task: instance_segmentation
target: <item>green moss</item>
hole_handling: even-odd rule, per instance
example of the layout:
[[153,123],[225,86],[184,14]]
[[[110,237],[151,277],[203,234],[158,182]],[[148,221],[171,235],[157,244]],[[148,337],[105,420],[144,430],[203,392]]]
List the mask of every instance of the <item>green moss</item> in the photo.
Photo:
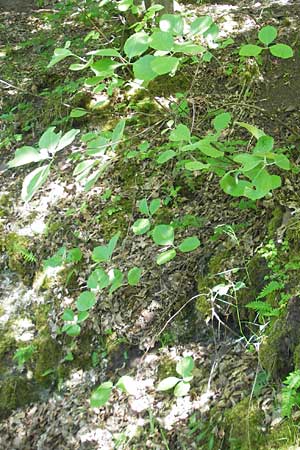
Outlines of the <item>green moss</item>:
[[259,449],[266,441],[266,437],[261,428],[263,424],[264,414],[259,408],[257,404],[249,401],[249,398],[245,398],[228,411],[225,412],[225,429],[227,445],[226,447],[230,450],[238,450]]
[[28,253],[29,244],[29,240],[25,237],[14,233],[3,234],[5,233],[0,234],[0,249],[8,254],[8,265],[11,271],[18,273],[22,279],[25,284],[29,284],[31,280],[31,263],[26,261],[26,256]]
[[161,359],[160,364],[159,364],[157,373],[159,382],[165,378],[172,376],[179,376],[176,372],[176,364],[174,360],[169,357],[165,356],[165,357]]
[[34,343],[37,347],[37,351],[35,352],[34,365],[34,379],[38,382],[45,385],[52,384],[53,380],[56,380],[65,374],[65,367],[61,365],[61,361],[63,357],[62,349],[62,345],[60,344],[49,336],[48,337],[44,337],[34,340]]
[[0,383],[0,419],[7,417],[12,410],[25,405],[31,402],[38,400],[39,396],[36,387],[32,381],[27,380],[20,376],[21,377],[11,377],[5,380]]
[[286,419],[279,424],[270,431],[266,437],[267,444],[263,448],[266,450],[276,450],[274,449],[283,450],[297,450],[299,447],[299,428],[296,423],[293,423],[292,419]]
[[280,207],[276,207],[272,212],[272,217],[268,224],[268,234],[270,238],[274,238],[276,235],[278,228],[281,226],[283,217],[283,209]]

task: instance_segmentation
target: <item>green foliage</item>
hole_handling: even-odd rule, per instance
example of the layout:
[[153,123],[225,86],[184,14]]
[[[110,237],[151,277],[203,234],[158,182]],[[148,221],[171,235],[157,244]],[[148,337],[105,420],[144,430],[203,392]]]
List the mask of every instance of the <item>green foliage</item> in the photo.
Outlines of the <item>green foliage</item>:
[[258,34],[258,38],[260,42],[266,46],[262,47],[258,45],[248,44],[242,46],[239,52],[240,56],[245,57],[256,57],[260,55],[264,50],[269,50],[272,55],[279,58],[283,59],[287,59],[293,57],[293,51],[291,47],[285,44],[277,43],[279,44],[274,44],[274,40],[276,39],[277,35],[277,29],[270,25],[262,27]]
[[300,394],[299,390],[300,386],[300,370],[296,370],[291,372],[284,381],[284,386],[282,390],[282,417],[291,417],[292,409],[296,406],[300,407]]
[[22,368],[26,362],[30,360],[32,356],[37,349],[36,346],[35,346],[31,344],[32,345],[30,345],[17,349],[13,357],[13,359],[15,359],[17,361],[19,368]]
[[123,392],[129,395],[135,395],[137,391],[136,381],[131,377],[126,375],[121,377],[118,381],[114,387],[113,383],[111,381],[107,381],[103,383],[93,391],[90,400],[90,404],[92,408],[99,408],[103,406],[108,402],[112,392],[114,388],[117,388]]
[[176,367],[176,371],[180,377],[180,378],[172,376],[164,379],[158,384],[157,389],[159,391],[165,391],[170,390],[174,388],[174,395],[177,397],[181,397],[187,395],[190,389],[190,382],[192,381],[193,377],[192,373],[195,365],[192,357],[188,356],[183,358],[177,363]]

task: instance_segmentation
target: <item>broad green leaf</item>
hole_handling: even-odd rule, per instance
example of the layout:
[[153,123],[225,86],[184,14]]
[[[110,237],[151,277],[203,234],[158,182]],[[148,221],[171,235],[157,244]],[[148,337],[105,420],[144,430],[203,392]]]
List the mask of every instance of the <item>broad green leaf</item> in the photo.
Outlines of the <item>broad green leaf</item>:
[[128,271],[128,281],[129,285],[134,286],[136,286],[139,282],[141,277],[142,271],[139,267],[134,267]]
[[253,151],[255,154],[262,153],[260,154],[265,154],[269,152],[273,149],[274,144],[274,140],[273,137],[266,135],[264,135],[259,138],[253,150]]
[[255,57],[259,55],[264,49],[265,48],[256,45],[250,44],[246,44],[241,47],[239,53],[240,56],[251,57]]
[[133,233],[136,235],[142,235],[149,231],[151,226],[150,220],[148,219],[139,219],[135,221],[132,227]]
[[136,79],[141,80],[148,82],[154,79],[158,76],[156,72],[152,69],[152,63],[155,59],[156,57],[152,55],[147,55],[138,59],[133,65],[133,69],[134,75]]
[[158,255],[157,260],[156,258],[156,262],[158,265],[162,265],[165,264],[170,261],[176,257],[176,253],[175,249],[171,249],[171,250],[166,251]]
[[71,118],[79,118],[84,116],[88,114],[88,111],[83,108],[75,108],[77,109],[72,109],[70,115]]
[[78,323],[81,323],[86,320],[89,316],[89,312],[87,311],[82,311],[78,313],[77,320]]
[[125,53],[128,57],[130,59],[136,56],[139,56],[147,50],[149,46],[149,35],[143,31],[136,33],[129,37],[126,41],[124,47],[124,51]]
[[54,50],[54,54],[51,59],[51,60],[47,66],[47,68],[50,68],[67,57],[71,56],[75,56],[71,51],[66,48],[57,48]]
[[179,15],[169,14],[165,14],[163,15],[162,15],[159,22],[159,26],[161,30],[162,31],[171,33],[176,36],[180,36],[183,35],[184,27],[184,23],[182,17]]
[[274,56],[284,59],[292,58],[294,53],[293,54],[293,49],[289,46],[285,44],[276,44],[270,47],[269,46],[270,53]]
[[145,215],[148,216],[149,214],[149,210],[147,200],[148,199],[145,198],[141,199],[138,203],[138,207],[140,212]]
[[154,198],[156,199],[153,199],[150,203],[149,209],[151,216],[155,214],[160,207],[161,206],[161,202],[159,198]]
[[290,170],[290,168],[291,168],[289,159],[283,154],[278,154],[277,156],[276,154],[274,161],[276,165],[280,168],[284,170]]
[[86,311],[90,309],[95,305],[96,301],[96,297],[94,293],[90,291],[83,291],[79,296],[76,302],[77,309],[80,311]]
[[107,246],[103,245],[104,246],[99,246],[95,247],[92,253],[92,260],[98,263],[103,262],[108,262],[110,258],[110,254],[109,250]]
[[30,201],[39,188],[44,184],[48,177],[50,172],[50,165],[45,165],[40,167],[39,167],[26,176],[23,182],[21,197],[22,200],[26,202]]
[[231,121],[231,114],[227,112],[223,113],[221,113],[216,116],[213,121],[213,125],[216,131],[218,132],[228,127],[228,126]]
[[279,176],[275,175],[271,175],[264,169],[262,169],[252,181],[254,186],[256,187],[258,198],[261,198],[271,191],[281,186],[281,179]]
[[92,71],[94,72],[97,77],[102,77],[102,79],[113,76],[115,70],[123,64],[121,64],[116,62],[112,60],[107,58],[104,58],[92,64],[91,67]]
[[115,127],[112,134],[111,143],[112,150],[114,151],[117,146],[120,142],[122,140],[126,123],[126,121],[125,119],[121,119]]
[[171,72],[175,72],[177,68],[179,63],[179,59],[171,56],[155,56],[151,63],[151,67],[154,72],[159,75],[163,75]]
[[171,51],[174,45],[174,39],[171,33],[167,32],[159,31],[155,31],[151,36],[149,42],[150,47],[156,50],[165,51]]
[[89,175],[85,181],[84,190],[84,192],[88,192],[94,185],[96,183],[100,176],[105,170],[108,167],[109,163],[104,163],[106,164],[102,164],[102,166],[91,174]]
[[109,271],[109,277],[111,285],[109,292],[110,295],[116,290],[122,286],[123,282],[123,273],[118,269],[113,269]]
[[47,149],[51,154],[54,153],[57,146],[60,140],[61,136],[61,132],[57,134],[57,133],[54,132],[55,127],[49,127],[43,134],[39,140],[39,145],[40,149]]
[[120,232],[117,232],[110,240],[107,247],[109,252],[109,259],[111,258],[114,251],[116,247],[118,240],[120,236]]
[[70,263],[74,263],[79,262],[82,258],[82,253],[80,249],[81,248],[76,247],[69,250],[68,249],[67,258],[67,262]]
[[178,247],[179,250],[184,253],[193,251],[199,247],[200,246],[200,242],[198,238],[196,236],[192,236],[192,237],[185,238],[182,242]]
[[275,27],[271,26],[267,25],[269,26],[265,26],[259,31],[258,36],[259,40],[264,44],[268,46],[268,45],[276,39],[277,35],[277,30]]
[[136,395],[138,391],[137,388],[137,384],[135,380],[132,377],[128,376],[124,375],[126,376],[122,376],[118,381],[116,385],[116,387],[120,389],[126,394],[135,396]]
[[175,151],[170,149],[163,152],[158,156],[157,161],[158,164],[163,164],[176,156],[178,154]]
[[105,288],[109,286],[110,282],[108,274],[101,268],[97,268],[92,272],[87,281],[87,287],[90,289],[98,289],[100,290]]
[[92,394],[90,400],[90,404],[92,408],[99,408],[104,405],[108,401],[112,391],[113,386],[112,382],[108,381],[101,384]]
[[72,310],[67,308],[68,309],[65,309],[63,314],[62,316],[62,320],[67,321],[72,321],[74,320],[74,316],[75,316],[73,311]]
[[203,53],[206,51],[206,48],[201,45],[193,44],[195,43],[176,43],[174,46],[174,52],[179,52],[190,55],[194,55],[198,54]]
[[242,127],[246,129],[257,139],[261,138],[260,137],[265,135],[264,131],[254,126],[244,122],[237,122],[235,123]]
[[241,153],[233,158],[235,162],[239,163],[244,165],[243,166],[242,171],[246,172],[251,170],[256,167],[260,164],[262,163],[262,158],[259,157],[248,153]]
[[172,245],[174,241],[174,231],[173,226],[161,224],[163,225],[159,225],[155,226],[152,232],[152,237],[155,244],[163,246],[168,245]]
[[208,164],[204,164],[199,161],[190,160],[192,161],[187,161],[185,164],[185,169],[191,171],[197,171],[205,169],[206,169],[210,166]]
[[205,17],[200,17],[196,19],[191,23],[190,28],[190,34],[194,35],[197,34],[204,34],[210,28],[213,23],[213,21],[211,17],[209,16],[203,16]]
[[204,154],[213,158],[216,158],[224,156],[224,152],[221,151],[212,146],[210,142],[206,139],[202,139],[197,142],[197,148]]
[[106,49],[101,49],[93,51],[88,52],[87,55],[103,56],[114,57],[121,57],[121,55],[116,49],[112,48],[108,48]]
[[89,67],[93,62],[93,57],[92,57],[85,63],[76,63],[72,64],[69,66],[69,70],[74,71],[80,71],[85,69]]
[[69,145],[73,142],[75,138],[80,132],[80,130],[78,129],[72,129],[66,133],[61,137],[57,146],[55,150],[55,153],[61,150]]
[[209,27],[209,29],[203,33],[203,35],[206,39],[210,47],[212,46],[218,37],[220,30],[218,26],[214,23]]
[[[128,10],[129,8],[133,6],[133,0],[120,0],[117,5],[118,10],[124,12]],[[112,0],[108,0],[110,1]]]
[[188,356],[183,358],[177,363],[176,368],[177,373],[183,377],[183,378],[186,377],[191,376],[193,370],[195,366],[195,364],[193,358],[190,356]]
[[182,397],[188,394],[188,393],[190,389],[190,383],[182,381],[176,385],[176,386],[174,390],[174,395],[177,397]]
[[220,185],[224,192],[235,197],[243,196],[245,191],[245,187],[251,188],[251,183],[247,181],[241,180],[237,176],[233,177],[228,173],[224,175],[220,181]]
[[180,383],[180,379],[176,377],[170,377],[163,379],[158,385],[156,389],[158,390],[156,391],[166,391],[172,389],[179,381]]
[[75,337],[79,335],[81,331],[81,327],[77,324],[72,324],[74,325],[68,325],[68,326],[65,331],[68,336]]
[[77,177],[79,181],[85,177],[86,177],[90,170],[91,170],[95,163],[95,160],[85,160],[76,165],[74,171],[73,170],[73,175]]
[[39,151],[33,147],[25,146],[18,149],[16,150],[15,154],[14,159],[8,162],[8,166],[9,168],[13,168],[28,164],[33,162],[37,162],[48,158],[48,155],[41,155]]
[[50,267],[58,267],[63,265],[65,257],[66,257],[66,249],[65,247],[61,247],[53,256],[43,261],[43,264],[45,268]]
[[185,141],[190,142],[191,136],[190,130],[189,129],[186,125],[180,124],[178,125],[177,125],[175,129],[171,131],[169,139],[170,139],[170,141],[178,142],[179,141]]

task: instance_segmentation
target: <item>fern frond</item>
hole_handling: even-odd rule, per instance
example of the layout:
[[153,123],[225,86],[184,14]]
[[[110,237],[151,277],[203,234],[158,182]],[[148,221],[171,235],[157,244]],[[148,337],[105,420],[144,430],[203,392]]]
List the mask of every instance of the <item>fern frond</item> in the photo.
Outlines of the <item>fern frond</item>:
[[25,261],[31,263],[36,262],[36,258],[34,254],[28,250],[23,246],[19,244],[15,244],[14,249],[15,253],[16,253],[22,256]]
[[248,308],[256,310],[257,313],[261,315],[270,316],[279,316],[280,310],[277,308],[273,308],[272,306],[265,302],[257,300],[249,303],[246,305]]
[[300,386],[300,370],[295,370],[289,374],[283,383],[290,389],[298,389]]
[[276,281],[271,281],[270,283],[266,285],[260,293],[257,298],[263,298],[275,291],[283,288],[283,284]]
[[297,403],[297,397],[296,391],[287,387],[285,387],[282,391],[282,416],[285,417],[290,417],[293,408]]

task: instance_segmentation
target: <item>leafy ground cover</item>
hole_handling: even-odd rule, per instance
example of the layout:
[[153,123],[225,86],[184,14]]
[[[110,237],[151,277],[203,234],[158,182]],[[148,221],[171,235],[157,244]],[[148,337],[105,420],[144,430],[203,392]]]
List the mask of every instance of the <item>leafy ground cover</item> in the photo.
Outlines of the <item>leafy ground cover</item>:
[[[202,449],[298,448],[299,331],[298,278],[299,263],[298,126],[299,55],[297,27],[299,5],[274,3],[236,5],[180,3],[176,15],[163,19],[160,28],[154,28],[155,9],[147,16],[134,16],[140,23],[135,29],[127,27],[132,18],[126,6],[107,2],[22,2],[10,10],[6,2],[0,1],[1,21],[1,165],[0,230],[2,290],[0,304],[0,406],[1,448]],[[142,78],[145,84],[134,85],[133,78]]]

